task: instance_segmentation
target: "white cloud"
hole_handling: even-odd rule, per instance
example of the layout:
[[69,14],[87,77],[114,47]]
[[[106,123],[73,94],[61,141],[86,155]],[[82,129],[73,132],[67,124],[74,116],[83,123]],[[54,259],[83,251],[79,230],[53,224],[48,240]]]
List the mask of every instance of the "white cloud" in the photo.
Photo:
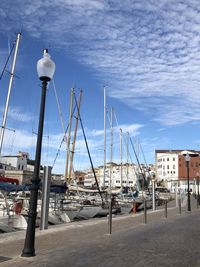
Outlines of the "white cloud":
[[[159,104],[154,100],[150,110],[147,101],[159,97],[164,99],[169,97],[174,98],[181,94],[181,99],[188,102],[187,110],[194,105],[194,99],[200,100],[199,88],[200,78],[199,64],[200,60],[199,35],[200,17],[198,0],[185,3],[178,1],[175,6],[173,1],[164,1],[160,3],[152,1],[133,1],[126,0],[123,4],[119,1],[82,1],[61,0],[56,2],[51,0],[47,3],[42,1],[33,2],[29,1],[16,1],[12,9],[4,0],[0,14],[4,22],[0,27],[5,27],[5,13],[12,23],[23,21],[23,27],[32,35],[36,37],[42,36],[52,42],[56,46],[73,55],[75,59],[93,68],[99,77],[109,82],[110,86],[108,92],[109,96],[117,98],[125,103],[135,103],[134,107],[140,109],[142,105],[136,100],[146,96],[150,98],[143,98],[143,110],[152,113],[156,120],[170,125],[170,120],[174,121],[174,116],[184,116],[183,123],[200,118],[192,116],[185,116],[183,111],[178,111],[174,102],[166,104],[170,107],[171,113],[166,113],[168,108],[161,111],[161,117],[153,112],[154,108],[158,108]],[[190,90],[190,96],[188,99],[188,90]],[[168,118],[162,121],[163,117]],[[161,102],[165,106],[165,101]],[[199,114],[200,109],[196,109]]]

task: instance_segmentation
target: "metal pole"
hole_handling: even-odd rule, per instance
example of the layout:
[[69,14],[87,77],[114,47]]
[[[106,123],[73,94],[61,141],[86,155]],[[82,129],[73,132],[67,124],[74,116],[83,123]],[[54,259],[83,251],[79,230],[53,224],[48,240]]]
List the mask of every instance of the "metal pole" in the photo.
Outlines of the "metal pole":
[[167,199],[165,202],[165,218],[167,218]]
[[40,226],[40,230],[43,230],[48,229],[48,225],[49,209],[49,200],[50,190],[51,172],[51,167],[49,166],[45,166],[44,169],[43,183],[42,188],[42,204],[41,211]]
[[155,193],[155,181],[153,178],[152,183],[152,210],[155,211],[156,209]]
[[121,160],[120,165],[120,178],[121,182],[120,180],[121,184],[121,188],[123,188],[123,174],[122,163],[123,165],[122,158],[122,130],[120,127],[120,162]]
[[110,137],[111,141],[109,142],[111,142],[110,149],[110,182],[109,189],[110,193],[109,206],[109,234],[113,233],[112,232],[112,189],[111,185],[112,181],[112,160],[113,144],[113,109],[111,106],[111,114],[110,131]]
[[178,199],[179,210],[179,214],[181,214],[181,198]]
[[109,199],[109,234],[112,234],[112,199]]
[[104,160],[103,175],[103,188],[105,188],[105,180],[106,164],[106,89],[104,86]]
[[175,186],[175,192],[176,202],[176,206],[177,208],[179,204],[178,203],[178,181]]
[[147,213],[146,204],[146,200],[143,201],[144,207],[144,224],[147,224]]
[[5,110],[3,115],[3,119],[1,132],[0,139],[0,156],[1,154],[2,148],[4,136],[4,132],[5,132],[7,116],[8,110],[10,99],[11,90],[14,76],[15,67],[16,63],[16,59],[18,51],[19,43],[21,35],[21,33],[18,33],[17,36],[15,49],[13,61],[10,74],[10,79],[9,84],[7,97]]
[[78,102],[78,108],[77,106],[78,110],[76,116],[76,122],[75,126],[74,135],[72,146],[72,148],[70,160],[69,176],[69,180],[71,180],[72,171],[73,165],[74,156],[75,146],[76,139],[78,126],[79,118],[78,112],[80,111],[80,106],[81,102],[82,94],[83,91],[81,89]]
[[188,200],[188,204],[187,211],[191,211],[190,196],[190,191],[189,176],[189,161],[185,161],[187,162],[187,185],[188,189],[187,192],[188,190],[187,194]]
[[130,133],[126,132],[126,156],[127,160],[126,167],[126,177],[127,175],[126,184],[128,190],[128,186],[129,176],[128,178],[129,174],[129,134]]
[[197,208],[199,208],[199,203],[200,205],[199,200],[199,176],[197,176],[197,182],[196,180],[197,186]]
[[30,203],[28,215],[28,219],[26,235],[24,247],[21,257],[30,257],[35,256],[35,230],[37,211],[37,203],[40,180],[39,174],[40,174],[41,151],[42,145],[43,128],[44,120],[45,107],[46,97],[46,93],[47,83],[48,79],[46,79],[42,81],[42,93],[41,100],[40,113],[37,140],[36,150],[35,163],[33,178],[31,180],[32,184],[30,189],[31,193],[30,199]]
[[68,134],[67,141],[67,155],[66,160],[65,175],[65,179],[68,184],[70,183],[69,171],[68,169],[70,153],[70,143],[71,133],[72,121],[72,117],[73,101],[74,93],[74,89],[72,88],[71,90],[70,105],[69,122]]

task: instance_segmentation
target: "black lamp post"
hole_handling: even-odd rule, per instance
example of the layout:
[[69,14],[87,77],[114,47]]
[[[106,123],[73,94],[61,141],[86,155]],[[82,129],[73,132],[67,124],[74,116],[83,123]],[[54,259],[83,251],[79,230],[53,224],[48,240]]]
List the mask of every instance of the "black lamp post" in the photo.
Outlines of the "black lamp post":
[[50,58],[47,48],[44,52],[43,58],[37,62],[37,70],[39,78],[42,82],[42,91],[41,100],[40,113],[38,131],[36,151],[35,158],[35,164],[33,177],[31,180],[32,184],[30,189],[31,193],[30,199],[30,203],[28,215],[28,219],[26,235],[24,247],[21,257],[30,257],[35,256],[35,230],[37,211],[37,203],[39,186],[40,180],[39,176],[40,172],[41,150],[42,144],[43,129],[44,119],[45,108],[46,92],[48,82],[51,80],[55,71],[55,66],[54,62]]
[[187,194],[188,200],[188,204],[187,211],[191,211],[190,196],[190,190],[189,175],[189,167],[190,157],[188,153],[187,153],[185,157],[185,158],[187,165],[187,185],[188,189],[187,192],[188,190]]

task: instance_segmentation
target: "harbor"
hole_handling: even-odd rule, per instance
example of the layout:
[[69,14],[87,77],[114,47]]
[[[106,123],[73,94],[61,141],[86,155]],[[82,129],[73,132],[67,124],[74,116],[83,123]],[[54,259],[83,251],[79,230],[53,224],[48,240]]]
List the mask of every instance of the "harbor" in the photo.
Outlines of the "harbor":
[[144,213],[131,214],[113,218],[113,228],[112,235],[108,234],[108,218],[96,219],[72,223],[72,224],[52,226],[47,230],[42,231],[36,230],[36,256],[32,258],[27,258],[21,257],[21,252],[23,245],[25,235],[25,231],[12,233],[1,235],[0,244],[1,244],[0,257],[2,267],[10,266],[21,267],[29,265],[34,266],[56,266],[107,266],[111,267],[130,266],[159,266],[170,267],[168,266],[198,267],[200,262],[198,253],[199,241],[199,227],[200,215],[199,210],[196,205],[196,199],[192,197],[191,202],[192,212],[187,212],[187,205],[183,206],[180,214],[178,208],[173,200],[168,208],[167,219],[163,207],[153,212],[149,210],[147,214],[147,223],[144,225]]
[[200,8],[197,0],[177,0],[175,5],[173,0],[156,1],[142,0],[84,0],[12,1],[2,0],[0,7],[0,186],[0,266],[5,267],[63,267],[200,267],[199,247],[200,221],[200,89],[200,36],[199,32],[200,20]]

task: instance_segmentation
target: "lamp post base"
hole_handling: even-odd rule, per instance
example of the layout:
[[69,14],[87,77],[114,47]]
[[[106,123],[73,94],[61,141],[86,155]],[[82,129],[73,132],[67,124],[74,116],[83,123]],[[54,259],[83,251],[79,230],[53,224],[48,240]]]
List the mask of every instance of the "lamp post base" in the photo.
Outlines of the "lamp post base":
[[37,254],[35,254],[35,250],[31,250],[25,249],[22,251],[21,257],[33,257]]

